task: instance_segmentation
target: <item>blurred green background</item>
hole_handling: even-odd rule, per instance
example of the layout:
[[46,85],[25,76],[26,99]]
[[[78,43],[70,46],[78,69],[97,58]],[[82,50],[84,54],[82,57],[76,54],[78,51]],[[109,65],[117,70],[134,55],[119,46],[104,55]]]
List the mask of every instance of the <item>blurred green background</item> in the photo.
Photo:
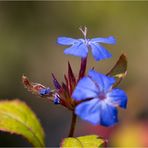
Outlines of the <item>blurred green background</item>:
[[[80,58],[71,56],[67,56],[63,54],[64,47],[56,45],[56,40],[58,36],[67,36],[77,38],[83,37],[78,28],[85,25],[88,27],[88,38],[99,37],[106,37],[112,35],[117,38],[117,44],[114,46],[106,46],[113,55],[113,58],[95,63],[90,53],[88,68],[95,66],[96,70],[105,73],[114,65],[121,53],[125,53],[128,58],[128,75],[119,86],[127,92],[129,100],[127,110],[124,111],[120,109],[119,117],[120,121],[118,125],[112,128],[95,127],[79,119],[75,134],[77,136],[88,134],[96,133],[109,139],[110,146],[148,146],[148,136],[144,131],[148,130],[148,124],[147,120],[148,114],[148,70],[147,66],[148,60],[148,2],[129,2],[127,1],[123,2],[117,1],[113,2],[109,1],[87,2],[82,1],[68,2],[57,1],[55,2],[0,2],[0,91],[0,95],[1,99],[9,99],[18,98],[24,101],[34,110],[41,122],[45,130],[46,136],[46,146],[58,146],[62,138],[66,137],[68,133],[70,121],[70,113],[62,107],[53,105],[42,99],[34,96],[28,92],[24,88],[21,82],[21,78],[22,74],[27,75],[32,81],[41,83],[47,86],[53,87],[51,76],[52,71],[60,81],[63,81],[63,76],[67,71],[67,61],[70,61],[76,74],[77,73],[80,61]],[[30,146],[23,138],[6,133],[0,132],[0,146]]]

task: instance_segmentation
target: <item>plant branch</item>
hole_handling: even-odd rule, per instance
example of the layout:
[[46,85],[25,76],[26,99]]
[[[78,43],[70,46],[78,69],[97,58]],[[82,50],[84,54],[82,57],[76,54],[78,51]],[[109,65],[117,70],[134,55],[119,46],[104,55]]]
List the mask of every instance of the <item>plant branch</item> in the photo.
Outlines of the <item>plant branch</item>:
[[73,110],[72,114],[72,118],[71,125],[69,133],[69,136],[67,137],[73,137],[75,129],[77,116],[74,112]]

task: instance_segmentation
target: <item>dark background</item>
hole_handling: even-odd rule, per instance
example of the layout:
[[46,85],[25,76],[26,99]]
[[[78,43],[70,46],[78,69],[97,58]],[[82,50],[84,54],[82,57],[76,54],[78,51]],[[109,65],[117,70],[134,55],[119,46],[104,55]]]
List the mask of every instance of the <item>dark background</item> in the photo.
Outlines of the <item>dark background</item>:
[[[21,82],[21,78],[22,74],[27,75],[32,81],[41,83],[47,86],[53,87],[51,76],[52,71],[60,81],[63,81],[63,76],[67,69],[67,61],[70,61],[76,74],[77,73],[80,61],[81,58],[63,55],[64,47],[56,45],[56,40],[58,36],[68,36],[76,38],[83,37],[78,28],[85,25],[88,27],[88,38],[101,37],[106,37],[112,35],[118,40],[116,46],[106,46],[113,55],[113,58],[95,63],[90,53],[88,68],[94,66],[95,66],[96,70],[105,73],[110,69],[117,60],[121,53],[126,53],[128,60],[128,75],[119,86],[127,92],[129,100],[128,105],[128,109],[124,111],[120,109],[119,117],[121,122],[116,126],[112,128],[96,127],[79,119],[75,134],[77,136],[95,133],[110,139],[112,146],[148,146],[145,142],[147,136],[141,130],[145,132],[147,128],[148,100],[148,95],[147,91],[148,87],[148,70],[147,66],[148,60],[148,51],[147,47],[148,43],[148,2],[126,2],[110,2],[112,1],[104,2],[90,2],[75,2],[0,2],[0,91],[1,99],[10,99],[18,98],[28,104],[38,116],[44,128],[46,135],[46,146],[58,146],[62,139],[68,135],[71,114],[67,110],[60,106],[56,106],[40,98],[34,96],[28,92],[24,88]],[[31,146],[21,137],[2,132],[0,132],[0,146]],[[137,134],[139,138],[133,138]],[[128,130],[123,130],[125,128]]]

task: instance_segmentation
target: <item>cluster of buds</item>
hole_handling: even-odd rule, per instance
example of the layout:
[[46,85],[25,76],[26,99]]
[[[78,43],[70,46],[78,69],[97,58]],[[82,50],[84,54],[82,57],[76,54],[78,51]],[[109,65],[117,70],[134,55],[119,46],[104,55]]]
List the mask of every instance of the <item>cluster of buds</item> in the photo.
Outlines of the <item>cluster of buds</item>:
[[77,77],[74,74],[71,66],[69,62],[68,63],[68,70],[67,75],[65,74],[64,76],[65,82],[63,82],[60,84],[56,77],[52,72],[52,75],[53,83],[55,87],[55,89],[51,89],[50,87],[47,87],[39,83],[35,83],[30,81],[27,76],[23,75],[22,78],[22,83],[23,83],[25,88],[27,88],[27,90],[33,93],[33,94],[42,98],[45,98],[51,102],[52,102],[55,104],[60,104],[68,109],[72,111],[74,111],[75,107],[82,101],[77,101],[71,98],[73,90],[75,89],[76,85],[81,78],[84,77],[86,69],[87,59],[88,58],[82,58],[81,61],[79,73]]

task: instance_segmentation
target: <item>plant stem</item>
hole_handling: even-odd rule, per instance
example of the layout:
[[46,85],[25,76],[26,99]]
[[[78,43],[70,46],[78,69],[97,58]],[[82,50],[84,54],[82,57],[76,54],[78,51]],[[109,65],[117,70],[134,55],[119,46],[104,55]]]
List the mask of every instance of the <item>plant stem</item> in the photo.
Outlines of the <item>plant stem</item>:
[[73,110],[72,114],[72,118],[71,125],[69,133],[69,136],[67,137],[73,137],[76,124],[76,121],[77,117],[75,113],[74,112]]
[[84,77],[86,69],[87,63],[87,57],[83,58],[81,58],[81,63],[79,73],[78,81],[83,77]]

